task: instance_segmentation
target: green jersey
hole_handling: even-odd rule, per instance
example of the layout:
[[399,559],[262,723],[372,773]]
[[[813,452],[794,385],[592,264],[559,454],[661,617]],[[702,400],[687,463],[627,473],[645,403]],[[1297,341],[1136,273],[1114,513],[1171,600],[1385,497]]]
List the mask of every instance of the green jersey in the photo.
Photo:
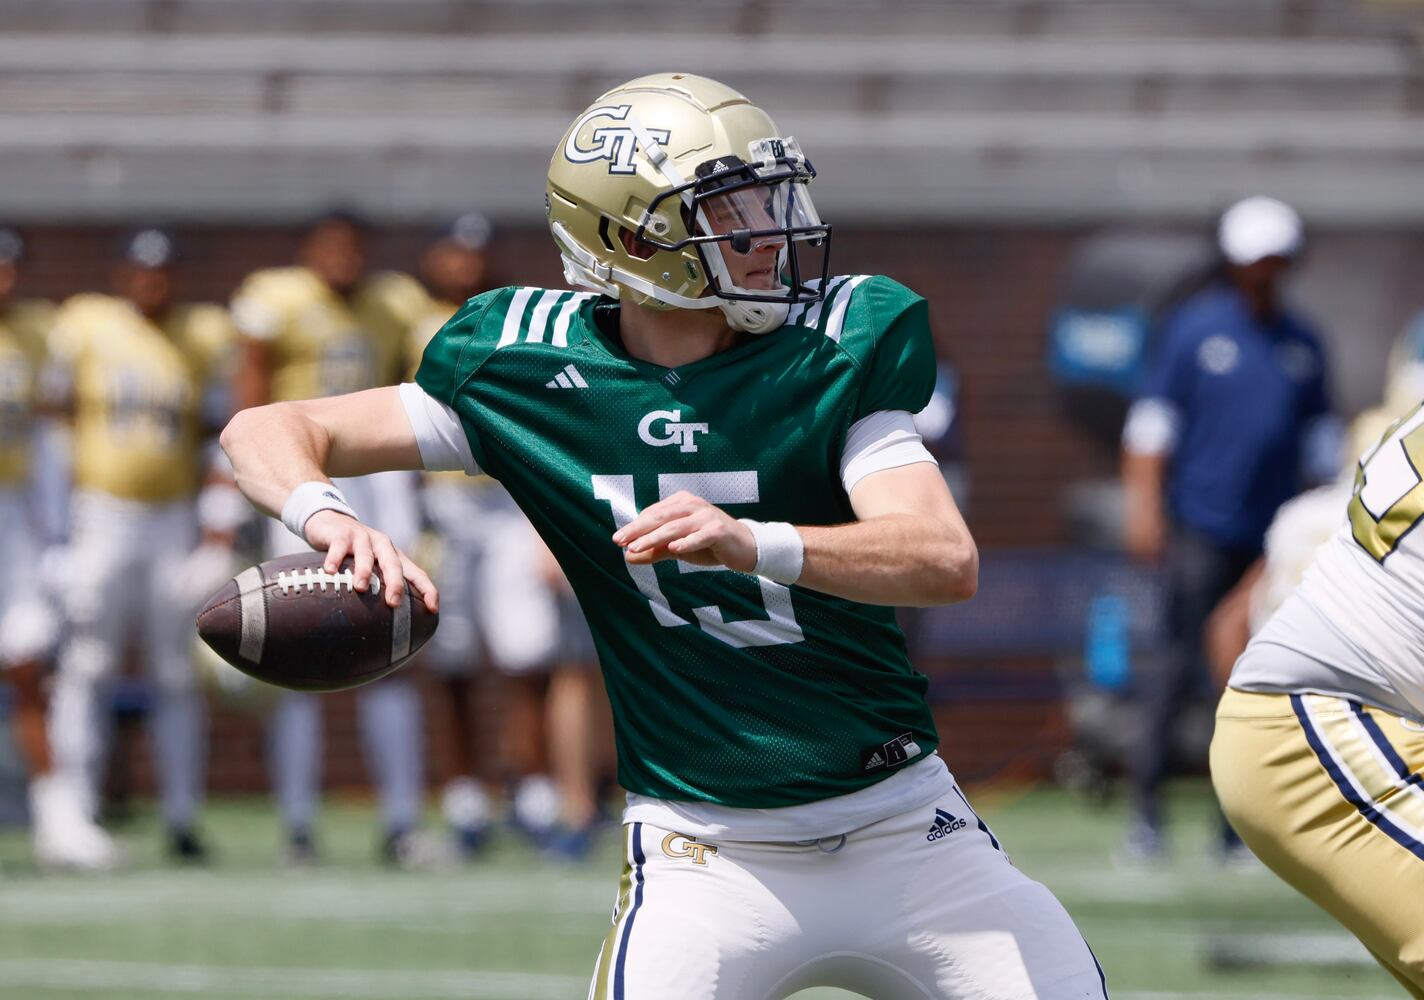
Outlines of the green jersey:
[[794,308],[782,329],[673,370],[631,358],[620,346],[617,302],[586,293],[507,287],[471,299],[429,343],[416,377],[419,387],[457,414],[478,466],[506,486],[559,560],[587,617],[598,651],[614,716],[621,785],[643,796],[767,809],[813,802],[865,788],[936,749],[938,738],[925,698],[928,680],[912,668],[892,608],[868,605],[738,572],[675,561],[631,566],[610,536],[645,506],[685,489],[739,517],[822,525],[855,520],[839,471],[848,427],[878,410],[920,411],[930,399],[936,372],[925,300],[884,276],[831,278],[823,301]]

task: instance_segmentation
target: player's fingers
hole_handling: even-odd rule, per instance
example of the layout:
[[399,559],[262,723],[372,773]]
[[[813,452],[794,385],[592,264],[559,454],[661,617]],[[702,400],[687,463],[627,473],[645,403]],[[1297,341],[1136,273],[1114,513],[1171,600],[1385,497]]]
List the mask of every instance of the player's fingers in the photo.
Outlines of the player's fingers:
[[439,609],[439,595],[436,587],[429,575],[424,570],[402,554],[403,571],[406,579],[415,593],[421,597],[428,610],[435,614]]
[[668,543],[667,547],[670,552],[681,557],[687,554],[707,549],[714,545],[720,537],[719,533],[710,526],[704,526]]
[[636,517],[612,536],[616,544],[624,545],[672,519],[687,515],[695,506],[696,497],[678,494],[645,509]]
[[672,540],[697,530],[698,523],[692,516],[684,516],[660,526],[635,539],[626,548],[631,553],[643,552],[656,547],[665,545]]
[[369,532],[364,531],[356,531],[351,539],[355,590],[363,592],[368,589],[373,562],[373,557]]
[[350,551],[349,540],[345,534],[340,534],[332,539],[325,556],[324,569],[326,573],[335,573],[339,571],[342,562]]
[[405,586],[405,580],[401,558],[398,552],[387,536],[376,532],[372,539],[373,556],[379,567],[386,601],[389,606],[395,607],[400,604]]

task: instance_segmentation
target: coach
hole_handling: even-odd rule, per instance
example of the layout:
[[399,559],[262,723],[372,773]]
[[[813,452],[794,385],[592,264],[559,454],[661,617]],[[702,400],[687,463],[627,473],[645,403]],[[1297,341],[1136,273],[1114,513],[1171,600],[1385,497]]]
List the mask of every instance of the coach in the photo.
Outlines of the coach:
[[1135,813],[1127,845],[1130,854],[1149,859],[1162,851],[1159,786],[1166,772],[1172,724],[1183,706],[1210,685],[1202,651],[1202,627],[1210,611],[1261,553],[1265,531],[1277,508],[1310,480],[1328,478],[1338,471],[1340,429],[1330,412],[1325,356],[1315,331],[1282,304],[1282,287],[1304,245],[1301,219],[1291,207],[1273,198],[1251,197],[1228,208],[1219,223],[1220,277],[1167,315],[1124,431],[1125,543],[1133,557],[1163,565],[1168,589],[1168,650],[1161,663],[1143,670],[1136,685],[1141,729],[1130,765]]

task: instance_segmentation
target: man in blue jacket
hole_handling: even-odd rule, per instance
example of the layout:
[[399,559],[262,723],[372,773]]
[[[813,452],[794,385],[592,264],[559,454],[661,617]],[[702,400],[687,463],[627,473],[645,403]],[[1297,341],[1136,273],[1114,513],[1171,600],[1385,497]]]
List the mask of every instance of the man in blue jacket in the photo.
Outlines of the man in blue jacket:
[[1141,560],[1163,564],[1168,586],[1168,651],[1161,663],[1138,678],[1141,732],[1131,764],[1135,814],[1127,845],[1132,854],[1151,858],[1162,850],[1158,789],[1167,768],[1171,726],[1183,705],[1209,685],[1202,649],[1202,627],[1209,612],[1260,555],[1265,531],[1278,507],[1311,480],[1327,478],[1338,470],[1340,427],[1331,414],[1326,360],[1319,338],[1306,322],[1283,306],[1282,286],[1303,246],[1302,220],[1290,206],[1271,198],[1251,197],[1231,206],[1219,223],[1222,278],[1186,300],[1165,320],[1138,398],[1129,413],[1124,431],[1125,541],[1129,552]]

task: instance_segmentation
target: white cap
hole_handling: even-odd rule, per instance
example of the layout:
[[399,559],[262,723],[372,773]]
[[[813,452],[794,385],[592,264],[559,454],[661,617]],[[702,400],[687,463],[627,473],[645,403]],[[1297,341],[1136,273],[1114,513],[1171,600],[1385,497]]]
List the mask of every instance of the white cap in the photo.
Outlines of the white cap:
[[1298,213],[1284,202],[1266,196],[1253,196],[1235,203],[1222,216],[1218,231],[1219,246],[1226,259],[1232,264],[1245,266],[1270,256],[1292,257],[1299,253],[1304,243],[1303,223]]

